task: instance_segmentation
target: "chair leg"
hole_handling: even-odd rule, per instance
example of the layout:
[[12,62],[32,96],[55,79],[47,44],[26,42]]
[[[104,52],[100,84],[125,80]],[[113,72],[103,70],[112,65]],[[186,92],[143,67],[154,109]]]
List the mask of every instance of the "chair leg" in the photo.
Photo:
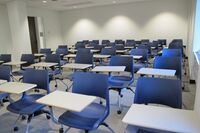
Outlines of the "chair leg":
[[121,98],[124,96],[121,94],[121,90],[119,90],[118,93],[119,93],[118,98],[118,109],[117,113],[120,114],[121,114],[122,110],[121,112],[122,109],[121,108]]
[[113,133],[116,133],[114,131],[107,123],[103,122],[101,125],[105,126],[107,128]]
[[89,131],[87,130],[85,130],[85,133],[89,133]]
[[14,129],[12,130],[17,131],[18,131],[18,127],[16,125],[18,120],[20,119],[21,115],[19,115],[14,124]]
[[31,122],[33,115],[29,115],[27,121],[26,133],[30,132],[29,131],[30,122]]

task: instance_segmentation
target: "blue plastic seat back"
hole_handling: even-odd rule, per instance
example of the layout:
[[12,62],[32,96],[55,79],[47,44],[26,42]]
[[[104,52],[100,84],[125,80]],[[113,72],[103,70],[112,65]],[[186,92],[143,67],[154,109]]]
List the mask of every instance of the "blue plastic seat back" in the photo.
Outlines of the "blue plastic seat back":
[[147,44],[140,44],[138,47],[138,49],[147,49],[148,50],[148,54],[151,54],[151,47],[149,43]]
[[7,80],[9,83],[11,80],[11,76],[10,78],[11,71],[11,67],[7,66],[0,65],[0,79],[3,80]]
[[1,54],[0,57],[0,61],[4,61],[4,63],[12,61],[11,60],[11,54]]
[[91,53],[91,50],[88,48],[79,48],[77,52],[78,53]]
[[142,39],[141,42],[141,44],[146,44],[150,42],[150,40],[148,39]]
[[75,59],[75,63],[88,64],[93,64],[93,54],[91,53],[87,53],[77,52]]
[[163,49],[162,52],[163,50],[162,55],[164,57],[182,57],[182,53],[180,49]]
[[60,48],[63,49],[61,48],[68,49],[68,46],[66,45],[59,45],[58,48]]
[[[25,65],[27,66],[28,66],[35,63],[35,56],[32,54],[22,54],[21,59],[21,61],[25,61],[27,63]],[[23,65],[23,66],[24,66],[24,65]]]
[[126,41],[120,40],[115,40],[115,43],[118,44],[123,44],[124,46],[125,42]]
[[96,50],[100,50],[100,52],[103,47],[103,45],[95,45],[94,48]]
[[136,45],[135,40],[127,40],[125,46],[131,46],[135,47],[135,43]]
[[139,104],[149,104],[149,103],[166,105],[175,108],[182,108],[182,95],[181,82],[180,80],[176,80],[159,78],[152,78],[140,77],[137,82],[136,90],[135,92],[134,103]]
[[44,54],[48,55],[46,54],[51,54],[51,49],[49,48],[42,48],[44,49],[40,49],[40,53]]
[[129,56],[131,57],[121,56],[112,56],[110,62],[110,66],[126,66],[125,71],[129,72],[133,74],[134,72],[133,66],[134,68],[133,63],[133,57]]
[[92,40],[92,43],[99,44],[99,40]]
[[111,42],[108,40],[102,40],[102,44],[105,45],[109,44]]
[[148,50],[146,49],[132,49],[130,53],[130,55],[142,56],[141,60],[140,61],[148,63]]
[[85,44],[82,42],[77,42],[75,45],[75,49],[84,48],[85,48]]
[[153,66],[154,68],[163,69],[169,69],[176,70],[175,76],[176,75],[181,81],[182,79],[182,62],[181,57],[166,57],[159,56],[155,57]]
[[116,49],[114,48],[104,48],[102,49],[100,54],[103,55],[113,55],[111,56],[116,55]]
[[108,76],[103,74],[91,73],[80,72],[76,72],[75,71],[74,76],[72,91],[73,93],[77,93],[86,95],[90,95],[99,97],[104,99],[109,100],[108,83]]
[[56,54],[49,54],[51,55],[47,55],[45,59],[45,62],[54,63],[58,63],[59,66],[60,64],[60,59],[61,61],[60,55]]
[[117,50],[125,50],[124,45],[122,44],[117,44],[113,47]]
[[36,84],[38,86],[35,88],[46,90],[48,94],[49,92],[50,94],[49,79],[48,70],[38,70],[30,68],[28,69],[26,69],[23,75],[23,82],[26,83]]
[[68,48],[62,47],[61,48],[57,48],[56,50],[56,54],[61,55],[62,54],[63,55],[67,55],[68,53]]

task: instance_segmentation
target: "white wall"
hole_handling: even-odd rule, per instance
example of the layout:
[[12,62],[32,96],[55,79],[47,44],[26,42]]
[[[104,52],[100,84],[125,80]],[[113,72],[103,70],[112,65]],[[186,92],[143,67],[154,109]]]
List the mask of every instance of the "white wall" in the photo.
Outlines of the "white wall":
[[9,49],[12,45],[12,42],[10,29],[8,17],[7,9],[5,5],[1,5],[0,3],[0,54],[7,53],[9,53]]
[[45,31],[44,35],[46,39],[46,43],[45,41],[46,46],[54,49],[57,47],[57,44],[63,43],[62,38],[61,29],[60,16],[60,12],[58,11],[49,10],[45,9],[30,7],[28,7],[28,16],[34,16],[41,17],[43,21],[44,25],[44,31]]
[[88,39],[112,39],[110,40],[119,39],[144,39],[148,38],[153,39],[165,38],[170,41],[174,38],[180,38],[184,39],[185,44],[187,42],[188,26],[188,0],[152,0],[154,1],[139,2],[117,5],[94,7],[89,8],[85,9],[76,9],[69,11],[65,11],[61,12],[61,18],[63,38],[64,41],[70,44],[72,44],[79,40]]

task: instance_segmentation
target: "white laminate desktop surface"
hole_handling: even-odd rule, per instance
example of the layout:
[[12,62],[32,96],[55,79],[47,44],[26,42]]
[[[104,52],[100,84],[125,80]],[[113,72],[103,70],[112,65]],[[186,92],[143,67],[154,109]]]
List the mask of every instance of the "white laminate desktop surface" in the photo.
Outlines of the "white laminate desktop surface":
[[4,63],[4,61],[0,61],[0,65],[2,63]]
[[10,61],[12,62],[3,63],[3,65],[7,65],[14,66],[21,65],[27,63],[24,61]]
[[142,58],[142,56],[138,55],[121,55],[121,56],[134,57],[132,58],[138,60]]
[[91,49],[90,51],[93,53],[96,53],[101,51],[99,50]]
[[67,54],[69,55],[65,55],[64,58],[75,58],[76,56],[76,54]]
[[65,109],[68,110],[78,112],[82,111],[82,110],[94,101],[96,100],[96,97],[94,96],[83,95],[74,93],[59,91],[55,91],[37,100],[38,103],[44,104],[50,106],[52,106]]
[[23,83],[17,82],[6,82],[8,83],[1,84],[0,87],[0,92],[3,92],[15,94],[20,94],[29,90],[37,86],[38,85],[32,84]]
[[167,69],[163,69],[149,68],[142,68],[136,73],[139,74],[149,75],[162,76],[173,76],[171,77],[175,76],[176,70]]
[[4,80],[1,80],[0,78],[0,85],[6,83],[8,81]]
[[93,69],[92,70],[92,71],[97,72],[124,72],[124,71],[126,67],[124,66],[97,66]]
[[92,56],[95,58],[108,58],[112,56],[110,55],[104,55],[96,54]]
[[54,63],[44,62],[40,62],[38,63],[33,64],[30,66],[35,67],[50,67],[55,66],[59,63]]
[[86,64],[72,63],[68,63],[70,64],[66,64],[61,67],[65,68],[76,69],[86,69],[93,66],[91,65],[93,64]]
[[45,54],[37,53],[33,55],[36,57],[41,57],[45,56]]
[[127,50],[116,50],[116,53],[123,53],[127,52]]
[[128,49],[133,49],[135,47],[131,46],[126,46],[123,48]]
[[197,115],[195,111],[185,110],[170,108],[163,107],[159,107],[147,105],[143,105],[133,104],[125,116],[122,121],[127,124],[141,127],[150,128],[160,130],[168,131],[172,132],[187,133],[199,133],[200,129],[200,120]]

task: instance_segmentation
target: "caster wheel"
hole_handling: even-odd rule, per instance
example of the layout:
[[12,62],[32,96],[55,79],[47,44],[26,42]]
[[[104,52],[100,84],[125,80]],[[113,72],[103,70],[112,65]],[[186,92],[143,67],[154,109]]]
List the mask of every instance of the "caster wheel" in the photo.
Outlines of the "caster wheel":
[[182,87],[182,90],[185,90],[185,87]]
[[59,131],[59,133],[64,133],[64,132],[63,128],[60,128]]
[[123,96],[124,95],[120,95],[121,99]]
[[50,117],[51,119],[50,115],[46,115],[46,117],[49,121]]
[[26,118],[27,117],[23,115],[21,118],[21,120],[25,120]]
[[14,127],[14,130],[15,132],[19,130],[19,128],[18,127]]
[[57,85],[54,86],[57,88]]
[[119,110],[118,109],[117,114],[121,114],[121,111]]
[[101,100],[100,102],[101,106],[103,103]]

